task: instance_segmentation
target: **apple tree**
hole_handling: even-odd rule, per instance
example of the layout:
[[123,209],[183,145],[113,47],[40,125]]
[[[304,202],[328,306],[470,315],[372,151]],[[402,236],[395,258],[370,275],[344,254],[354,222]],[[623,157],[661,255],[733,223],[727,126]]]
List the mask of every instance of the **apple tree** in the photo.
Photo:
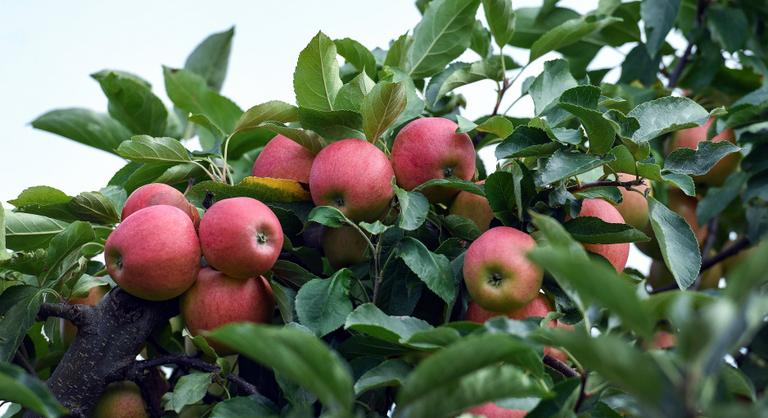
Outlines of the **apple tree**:
[[[750,417],[766,415],[768,375],[768,247],[760,242],[768,228],[768,29],[768,6],[763,0],[600,0],[585,16],[547,0],[540,7],[516,8],[511,0],[417,0],[422,19],[382,49],[319,32],[298,55],[293,81],[295,104],[269,100],[244,108],[221,94],[235,30],[212,34],[194,49],[182,67],[163,67],[168,106],[139,75],[108,69],[91,74],[109,100],[106,112],[78,108],[54,109],[31,122],[34,127],[123,157],[126,164],[99,189],[72,196],[44,184],[27,188],[0,211],[0,397],[6,416],[421,417],[487,416],[492,417]],[[488,79],[495,105],[478,119],[467,119],[460,87]],[[620,69],[595,68],[592,61],[604,48],[627,52]],[[652,259],[648,274],[626,266],[633,247]],[[520,98],[533,102],[531,114],[509,114]],[[533,63],[544,65],[541,73],[522,79]],[[492,165],[477,156],[483,150],[496,158]]]

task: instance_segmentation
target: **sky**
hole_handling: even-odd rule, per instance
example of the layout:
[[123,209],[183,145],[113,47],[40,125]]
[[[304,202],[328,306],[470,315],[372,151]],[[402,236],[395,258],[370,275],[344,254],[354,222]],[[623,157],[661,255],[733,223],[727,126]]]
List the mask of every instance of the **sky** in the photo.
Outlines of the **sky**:
[[[191,50],[210,33],[236,28],[227,78],[221,92],[245,109],[268,100],[280,100],[293,103],[292,77],[298,54],[319,29],[334,39],[350,37],[370,48],[387,46],[390,40],[412,29],[421,18],[412,0],[393,0],[385,3],[369,0],[331,0],[233,1],[213,3],[200,0],[181,2],[142,0],[121,3],[90,0],[67,2],[50,0],[28,1],[0,0],[0,118],[3,128],[0,140],[0,200],[4,206],[27,186],[44,185],[55,187],[71,195],[101,188],[125,162],[118,157],[31,127],[30,122],[43,113],[56,108],[83,107],[105,112],[107,102],[98,84],[88,75],[104,69],[124,70],[140,75],[152,84],[156,94],[170,104],[164,92],[161,66],[181,67]],[[495,101],[494,82],[479,82],[459,89],[469,102],[463,116],[474,118],[490,113]],[[512,88],[501,108],[505,109],[519,93],[522,80],[541,71],[543,62],[557,56],[552,54],[536,61]],[[617,68],[623,57],[619,51],[604,49],[592,64],[592,68]],[[559,3],[583,13],[596,8],[598,0],[564,0]],[[509,115],[531,116],[534,108],[527,97],[516,104]],[[629,265],[645,272],[648,268],[648,260],[633,248]],[[541,0],[513,0],[515,8],[541,5]],[[509,47],[509,53],[519,62],[526,62],[527,52]],[[472,62],[478,57],[468,51],[462,58]],[[618,71],[612,71],[606,80],[618,79]]]

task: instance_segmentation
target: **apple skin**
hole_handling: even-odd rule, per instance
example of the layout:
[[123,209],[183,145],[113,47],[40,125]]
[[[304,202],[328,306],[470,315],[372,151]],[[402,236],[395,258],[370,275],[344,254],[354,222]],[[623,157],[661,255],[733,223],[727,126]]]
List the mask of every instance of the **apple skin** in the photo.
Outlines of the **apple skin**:
[[[77,298],[70,298],[68,301],[69,304],[79,304],[92,306],[96,306],[106,294],[109,290],[109,286],[103,285],[101,286],[96,286],[89,289],[88,293],[85,297]],[[62,340],[65,345],[69,345],[74,339],[77,333],[77,327],[69,321],[64,319],[60,319],[60,331]]]
[[336,207],[350,219],[354,221],[372,221],[378,219],[389,206],[394,194],[392,186],[393,169],[386,155],[374,145],[360,139],[345,139],[333,143],[322,149],[317,155],[311,169],[309,183],[311,196],[316,206],[324,205]]
[[[452,203],[449,209],[449,214],[458,215],[473,221],[480,231],[484,232],[488,230],[492,221],[494,218],[494,214],[486,197],[465,191],[460,191]],[[481,181],[476,184],[482,184],[485,182]]]
[[543,272],[527,258],[526,253],[535,246],[535,240],[529,235],[512,227],[495,227],[485,232],[470,245],[466,253],[463,269],[464,280],[470,295],[474,301],[484,309],[496,312],[506,312],[523,307],[537,296],[542,284]]
[[324,253],[332,267],[337,269],[342,267],[361,263],[370,259],[367,242],[356,229],[350,226],[344,226],[337,228],[332,228],[324,227],[321,240]]
[[[602,244],[592,244],[586,243],[582,245],[588,251],[602,256],[607,259],[617,272],[623,271],[628,259],[630,247],[628,243]],[[599,199],[583,199],[579,217],[589,216],[598,218],[608,223],[625,223],[624,219],[616,208],[606,201]]]
[[[267,323],[271,321],[275,306],[273,292],[267,280],[262,276],[243,279],[234,278],[208,267],[201,269],[196,282],[183,296],[181,300],[181,313],[184,318],[187,328],[193,336],[199,335],[204,331],[209,331],[229,323],[238,322]],[[208,339],[211,346],[220,354],[231,352],[223,345]]]
[[695,197],[686,195],[680,190],[676,188],[670,188],[668,191],[668,207],[685,219],[692,229],[700,246],[702,245],[708,234],[708,229],[707,225],[700,226],[697,220],[696,211],[698,203],[698,199]]
[[246,197],[237,197],[218,201],[207,210],[200,223],[199,234],[203,254],[208,264],[232,277],[245,278],[258,276],[271,269],[278,257],[283,246],[284,238],[280,222],[271,209],[258,200]]
[[254,162],[252,170],[252,176],[294,180],[303,183],[309,183],[310,171],[315,156],[308,150],[294,141],[282,135],[278,134],[270,140],[258,156]]
[[[474,146],[469,136],[463,133],[456,133],[458,125],[449,119],[437,117],[428,117],[414,120],[401,129],[395,138],[392,149],[392,162],[398,185],[405,189],[410,190],[431,179],[454,177],[465,180],[471,180],[475,174],[476,158]],[[432,187],[422,191],[432,203],[445,203],[458,193],[457,189],[442,187]]]
[[[649,209],[647,200],[644,194],[649,187],[649,183],[647,179],[643,179],[642,184],[633,187],[631,188],[638,191],[627,190],[625,187],[618,187],[622,196],[622,203],[615,205],[625,222],[637,229],[642,230],[648,225],[649,217]],[[632,181],[636,179],[635,175],[623,173],[618,173],[618,180],[623,182]]]
[[139,387],[135,383],[128,381],[121,381],[123,382],[113,383],[108,386],[94,408],[91,415],[94,418],[147,418],[146,406]]
[[[740,159],[740,153],[734,153],[725,156],[707,173],[701,176],[695,176],[694,178],[697,182],[706,184],[712,186],[718,186],[722,185],[728,175],[734,171],[737,167]],[[699,142],[707,140],[707,133],[711,124],[712,124],[715,118],[709,118],[703,125],[678,131],[674,135],[669,148],[671,152],[680,148],[697,149]],[[726,129],[712,138],[712,142],[728,141],[735,144],[735,137],[734,132],[730,129]]]
[[200,220],[200,216],[198,211],[186,198],[183,194],[176,189],[168,185],[161,183],[151,183],[140,187],[132,192],[125,202],[121,215],[123,221],[129,216],[139,210],[150,206],[159,205],[167,205],[176,207],[188,214],[196,228]]
[[188,215],[176,207],[165,205],[157,205],[140,209],[124,220],[109,236],[106,242],[104,251],[107,270],[116,283],[128,293],[140,298],[152,301],[168,300],[178,296],[192,286],[200,268],[200,246],[195,228]]
[[516,410],[503,408],[498,406],[492,402],[479,405],[466,410],[467,413],[488,418],[524,418],[528,412],[524,410]]

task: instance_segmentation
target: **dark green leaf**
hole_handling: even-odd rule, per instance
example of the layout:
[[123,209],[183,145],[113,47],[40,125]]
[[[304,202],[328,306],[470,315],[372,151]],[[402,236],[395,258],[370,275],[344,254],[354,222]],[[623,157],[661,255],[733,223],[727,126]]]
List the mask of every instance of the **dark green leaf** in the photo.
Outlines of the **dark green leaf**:
[[633,117],[628,117],[620,111],[612,109],[603,114],[604,118],[613,124],[615,130],[622,138],[631,138],[633,135],[640,127],[638,120]]
[[444,218],[445,226],[452,236],[471,241],[477,238],[481,233],[474,221],[458,215],[450,215]]
[[538,156],[546,156],[551,154],[560,147],[560,144],[552,141],[544,130],[537,128],[522,125],[515,128],[514,132],[500,143],[495,150],[495,155],[497,159],[515,158],[519,157]]
[[369,142],[376,143],[383,134],[398,118],[405,109],[407,101],[405,88],[402,83],[381,82],[376,85],[362,101],[361,109],[363,130]]
[[633,134],[632,139],[637,142],[647,142],[663,134],[677,130],[697,126],[707,118],[708,112],[693,100],[683,97],[676,97],[668,96],[642,103],[629,112],[627,116],[637,118],[640,128]]
[[308,217],[308,222],[315,222],[332,228],[336,228],[352,223],[344,215],[343,213],[336,208],[329,206],[320,206],[313,208]]
[[[695,184],[693,180],[689,175],[673,173],[664,173],[660,175],[665,182],[670,183],[674,185],[683,191],[686,195],[691,196],[696,196],[695,188]],[[647,176],[638,169],[638,174],[646,177],[653,178],[652,176]]]
[[114,153],[119,144],[131,137],[131,132],[117,121],[106,114],[96,112],[86,109],[71,108],[54,110],[44,114],[31,122],[33,128],[44,130],[105,151]]
[[0,365],[4,362],[11,362],[26,334],[36,319],[43,298],[39,288],[26,285],[9,286],[0,296],[0,332]]
[[351,329],[391,343],[402,344],[406,343],[412,336],[418,332],[433,329],[426,321],[417,318],[406,316],[398,316],[396,317],[387,315],[372,303],[367,303],[357,307],[347,318],[344,325],[345,329]]
[[151,92],[150,87],[133,77],[120,72],[106,70],[92,75],[100,84],[103,91],[109,100],[108,110],[110,115],[121,123],[135,134],[144,134],[154,136],[161,136],[165,134],[168,117],[168,112],[161,100]]
[[356,112],[348,110],[340,110],[326,111],[300,107],[298,111],[299,119],[302,126],[305,130],[316,132],[324,138],[330,141],[352,138],[365,139],[365,135],[362,131],[362,118],[360,114]]
[[212,34],[202,41],[192,52],[186,60],[184,68],[202,77],[210,88],[217,92],[221,90],[227,71],[233,35],[235,31],[234,26],[226,31]]
[[241,132],[259,128],[265,122],[271,121],[272,122],[286,123],[298,121],[298,111],[296,107],[281,101],[270,101],[252,107],[242,114],[242,115],[235,125],[234,132]]
[[747,179],[745,172],[737,172],[730,175],[722,186],[709,188],[706,195],[699,201],[696,207],[697,220],[700,225],[705,225],[710,219],[724,211],[729,204],[739,195]]
[[710,171],[720,159],[732,153],[738,152],[740,148],[727,141],[711,142],[713,141],[700,141],[696,150],[685,148],[680,148],[674,151],[665,159],[664,166],[665,170],[680,174],[695,175],[703,175]]
[[0,263],[10,258],[10,255],[8,254],[6,242],[6,233],[5,210],[0,203]]
[[564,224],[567,231],[579,242],[605,244],[631,242],[641,242],[651,240],[647,235],[629,225],[623,224],[609,223],[605,222],[598,218],[589,216],[573,218]]
[[72,198],[60,190],[47,186],[35,186],[24,189],[16,199],[7,201],[16,207],[17,211],[27,213],[31,213],[68,221],[74,220],[74,216],[68,206]]
[[482,2],[485,16],[496,44],[501,48],[507,44],[512,37],[514,32],[515,20],[515,15],[511,0],[483,0]]
[[248,416],[257,416],[261,418],[277,418],[281,415],[271,407],[267,405],[268,400],[256,395],[253,395],[248,397],[242,396],[235,397],[216,403],[211,412],[210,418],[240,418]]
[[577,82],[570,73],[568,61],[561,59],[545,62],[543,72],[535,78],[528,91],[534,103],[535,111],[535,115],[540,115],[549,108],[550,104],[555,103],[559,98],[563,92],[573,87],[577,86]]
[[320,31],[300,53],[294,76],[293,84],[297,102],[299,106],[313,109],[330,111],[335,109],[334,104],[336,96],[343,84],[339,75],[339,66],[336,58],[337,50],[333,41],[321,32]]
[[[501,66],[501,59],[497,56],[493,56],[470,64],[459,62],[450,64],[447,68],[430,79],[425,93],[425,97],[430,107],[435,107],[440,99],[444,97],[447,93],[459,87],[482,80],[490,80],[501,81],[504,77],[504,72]],[[511,58],[504,56],[505,66],[507,70],[519,67]]]
[[657,55],[655,59],[649,55],[647,47],[643,43],[638,43],[627,55],[622,65],[622,71],[619,81],[627,84],[638,81],[644,85],[648,86],[652,84],[657,80],[657,76],[661,55]]
[[180,108],[192,114],[201,114],[205,116],[223,133],[233,132],[236,123],[243,113],[235,103],[208,87],[205,79],[194,73],[186,70],[164,67],[165,88],[170,99]]
[[272,269],[273,274],[277,277],[287,281],[293,284],[297,287],[301,287],[306,283],[314,279],[319,279],[316,275],[308,271],[299,265],[286,260],[277,260]]
[[474,51],[482,57],[488,57],[491,52],[491,33],[483,24],[480,20],[476,20],[472,30],[470,45],[470,49]]
[[[284,323],[296,322],[295,305],[296,291],[282,285],[278,282],[274,280],[270,280],[270,284],[273,292],[275,301]],[[273,274],[278,275],[274,271],[273,269]]]
[[166,410],[172,410],[178,413],[186,406],[196,403],[203,399],[211,383],[212,377],[212,373],[194,372],[182,376],[175,385],[173,392],[164,395],[165,405]]
[[602,165],[608,161],[597,156],[575,152],[570,152],[562,150],[558,150],[548,159],[544,165],[536,175],[536,184],[540,186],[546,185],[589,171]]
[[644,23],[644,27],[646,38],[646,46],[650,56],[656,56],[662,46],[667,35],[672,28],[679,12],[681,0],[643,0],[641,4],[641,16]]
[[435,186],[451,188],[469,192],[475,194],[482,196],[484,195],[483,187],[474,182],[455,178],[437,178],[426,181],[414,188],[415,191],[422,190]]
[[55,271],[55,267],[60,263],[72,252],[78,250],[85,244],[95,240],[95,234],[93,228],[88,222],[77,221],[70,224],[62,231],[52,238],[49,244],[47,253],[46,264],[47,270],[45,275],[41,278],[41,282],[44,284],[49,275]]
[[346,61],[351,64],[360,72],[364,72],[370,77],[375,79],[377,70],[375,57],[367,48],[357,41],[350,38],[336,39],[334,43],[337,49],[338,54],[345,58]]
[[389,359],[370,369],[363,374],[355,383],[354,387],[356,395],[360,394],[373,389],[392,386],[400,386],[412,369],[412,366],[400,359]]
[[120,216],[113,202],[100,192],[84,192],[73,198],[69,204],[70,210],[80,219],[105,224],[113,224],[119,222]]
[[407,65],[407,55],[413,40],[407,33],[397,38],[396,40],[391,43],[390,48],[385,56],[384,65],[401,69],[405,69]]
[[621,192],[618,187],[610,186],[600,186],[598,187],[591,187],[573,192],[574,196],[585,199],[596,198],[600,198],[615,204],[620,203],[622,199]]
[[432,253],[419,241],[411,237],[407,237],[401,241],[397,250],[397,256],[404,261],[407,266],[425,283],[430,290],[436,294],[449,305],[453,303],[457,291],[451,269],[449,260],[444,255]]
[[[713,39],[719,43],[725,51],[734,52],[743,48],[749,36],[749,31],[746,29],[750,27],[747,17],[742,9],[715,4],[707,10],[706,20],[707,25],[711,32]],[[741,30],[735,28],[745,28]]]
[[310,130],[289,127],[276,123],[267,122],[263,124],[263,127],[274,132],[285,136],[306,148],[307,149],[314,154],[316,154],[327,144],[326,140],[316,133]]
[[177,163],[184,163],[192,160],[186,148],[177,140],[173,138],[163,137],[152,137],[145,135],[138,135],[133,137],[128,141],[121,143],[117,150],[117,154],[132,161],[154,163],[154,162]]
[[50,392],[46,385],[35,377],[28,374],[21,368],[12,364],[6,363],[0,363],[0,399],[5,401],[14,402],[39,414],[47,418],[56,418],[66,413],[67,409],[60,404]]
[[6,212],[5,226],[6,244],[9,249],[18,250],[28,250],[45,247],[54,236],[62,231],[67,227],[68,223],[54,219],[38,215],[13,212]]
[[581,18],[569,20],[550,30],[545,33],[538,39],[533,44],[530,49],[529,62],[535,60],[548,52],[560,49],[566,46],[574,44],[584,37],[609,25],[621,21],[621,19],[610,17],[600,17],[589,15]]
[[295,303],[299,322],[307,327],[321,337],[335,330],[344,324],[345,319],[352,311],[353,307],[348,295],[350,282],[352,275],[351,271],[347,269],[341,269],[328,279],[313,279],[303,285],[297,293]]
[[397,225],[402,229],[409,231],[415,230],[421,226],[426,219],[429,211],[429,203],[426,197],[422,194],[418,192],[409,192],[396,186],[395,192],[400,208]]
[[660,203],[652,197],[648,197],[649,209],[649,216],[654,233],[666,265],[672,273],[679,287],[685,289],[692,285],[698,276],[701,265],[701,256],[696,238],[691,228],[683,218]]
[[600,96],[600,89],[593,86],[578,86],[565,91],[562,95],[559,102],[560,107],[566,110],[580,119],[585,129],[589,141],[590,151],[597,154],[603,154],[609,151],[613,144],[616,133],[614,126],[610,121],[604,118],[602,113],[596,109],[598,100]]
[[373,88],[377,84],[365,73],[360,73],[354,78],[340,89],[336,97],[334,107],[341,110],[349,110],[359,112],[365,97]]

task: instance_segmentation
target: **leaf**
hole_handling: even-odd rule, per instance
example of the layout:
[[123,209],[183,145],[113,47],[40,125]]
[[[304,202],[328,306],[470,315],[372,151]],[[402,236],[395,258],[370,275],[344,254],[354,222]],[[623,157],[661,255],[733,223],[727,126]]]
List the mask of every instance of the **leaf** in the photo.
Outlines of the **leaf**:
[[514,123],[505,117],[496,115],[489,118],[480,123],[475,129],[480,132],[490,133],[500,138],[507,138],[514,130]]
[[515,198],[517,190],[513,173],[502,171],[496,171],[486,179],[485,184],[486,197],[493,212],[495,217],[502,221],[506,226],[514,222],[517,205]]
[[685,147],[677,149],[667,156],[664,163],[664,169],[678,174],[697,175],[702,175],[708,173],[724,156],[737,152],[741,149],[728,141],[721,141],[717,142],[709,141],[699,141],[696,151]]
[[271,101],[259,104],[252,107],[242,114],[235,126],[234,132],[242,132],[247,131],[261,127],[263,123],[269,121],[273,122],[286,123],[298,121],[298,110],[295,106],[279,101]]
[[277,418],[281,415],[271,407],[267,405],[268,400],[259,395],[252,395],[250,396],[239,396],[227,399],[223,401],[216,403],[211,412],[210,418],[239,418],[247,416],[257,416],[261,418]]
[[370,223],[363,221],[359,223],[360,228],[369,233],[373,235],[379,235],[385,232],[395,225],[387,225],[383,223],[379,220],[374,221],[376,222]]
[[445,226],[452,236],[467,240],[473,240],[480,236],[481,232],[476,224],[471,220],[459,215],[449,215],[445,217],[444,222]]
[[214,338],[251,359],[273,369],[275,373],[308,389],[327,407],[334,411],[347,412],[351,411],[354,398],[352,377],[339,356],[330,350],[323,342],[313,335],[296,327],[279,327],[246,323],[225,325],[210,333]]
[[697,240],[691,228],[683,218],[660,203],[652,197],[648,197],[649,209],[649,216],[652,228],[666,265],[672,273],[680,289],[686,289],[694,283],[699,274],[701,263],[701,257]]
[[470,49],[474,51],[482,57],[488,57],[492,51],[491,48],[491,33],[483,24],[480,20],[476,20],[472,32],[470,43]]
[[418,318],[406,316],[390,316],[381,311],[377,306],[372,303],[366,303],[359,306],[347,317],[344,325],[345,329],[351,329],[391,343],[402,344],[406,343],[413,335],[419,332],[434,329],[431,325],[425,321]]
[[501,48],[505,46],[513,36],[515,24],[515,15],[511,0],[483,0],[482,2],[485,16],[496,44]]
[[600,88],[592,86],[578,86],[565,91],[561,96],[559,103],[560,107],[579,118],[583,125],[587,134],[589,141],[590,152],[598,154],[604,154],[610,150],[614,142],[616,131],[613,124],[603,116],[601,112],[597,110],[597,106],[600,95]]
[[173,392],[165,394],[163,398],[165,401],[165,409],[179,413],[185,406],[197,403],[202,400],[211,384],[212,377],[212,373],[193,372],[180,377],[174,388]]
[[6,212],[5,226],[6,244],[9,249],[16,250],[28,250],[45,247],[54,236],[62,231],[67,227],[68,223],[54,219],[38,215],[13,212]]
[[262,178],[249,176],[234,186],[219,182],[211,181],[205,181],[194,185],[187,195],[190,200],[202,202],[208,193],[212,193],[214,199],[219,200],[234,197],[250,197],[266,203],[290,203],[307,202],[311,200],[309,193],[296,181],[285,179]]
[[47,418],[55,418],[63,415],[68,411],[56,399],[50,392],[46,385],[35,377],[26,373],[24,370],[17,366],[9,363],[0,363],[0,399],[5,401],[18,403],[23,407],[31,410]]
[[600,186],[596,187],[591,187],[573,192],[573,195],[578,198],[587,199],[596,198],[600,198],[610,202],[610,203],[617,204],[622,201],[622,197],[621,192],[618,187],[612,186]]
[[120,143],[131,136],[131,132],[124,126],[107,114],[95,112],[87,109],[74,108],[59,109],[48,112],[40,116],[30,123],[34,128],[50,132],[89,146],[113,153]]
[[233,132],[235,125],[243,112],[235,103],[208,87],[206,80],[196,74],[186,70],[163,67],[165,86],[168,95],[175,105],[192,114],[203,114],[223,133]]
[[621,19],[610,17],[599,17],[592,15],[588,15],[581,18],[569,20],[549,30],[533,43],[530,49],[529,62],[531,62],[547,53],[551,51],[558,50],[566,46],[574,44],[586,36],[592,33],[602,29],[608,25],[621,21]]
[[0,296],[0,336],[0,365],[4,362],[10,362],[14,357],[27,332],[34,323],[43,300],[39,287],[24,285],[15,285],[7,288]]
[[272,269],[273,275],[289,282],[297,287],[301,287],[306,283],[314,279],[319,279],[316,275],[310,272],[299,265],[286,260],[277,260]]
[[641,103],[626,115],[635,118],[639,121],[640,128],[634,132],[632,139],[639,143],[647,142],[659,136],[676,130],[698,126],[708,117],[708,112],[693,100],[683,97],[675,97],[669,96]]
[[132,161],[141,162],[171,162],[182,163],[192,161],[188,151],[179,141],[173,138],[163,137],[152,137],[145,135],[138,135],[133,137],[128,141],[121,143],[117,150],[117,154]]
[[729,52],[735,52],[743,48],[748,39],[749,32],[744,30],[734,30],[734,28],[746,28],[750,26],[747,17],[742,9],[729,7],[725,7],[716,4],[707,10],[707,14],[706,23],[712,34],[712,38],[722,46],[722,48]]
[[456,189],[483,196],[484,192],[483,186],[479,185],[474,182],[457,178],[435,178],[427,181],[415,187],[413,190],[416,191],[424,190],[431,187],[438,186]]
[[6,241],[6,233],[5,210],[0,203],[0,266],[3,261],[10,259],[10,254],[8,254],[7,246]]
[[356,112],[360,112],[360,109],[365,96],[369,93],[376,84],[365,72],[359,74],[349,82],[342,87],[336,97],[334,105],[335,108],[345,110],[350,110]]
[[412,231],[418,229],[426,220],[429,210],[429,203],[427,199],[422,193],[416,192],[410,192],[395,186],[395,192],[400,209],[397,224],[399,228],[408,231]]
[[360,114],[356,112],[348,110],[342,110],[324,111],[300,107],[298,110],[299,118],[302,127],[311,131],[316,132],[324,138],[330,141],[352,138],[365,139],[365,136],[362,131],[362,118]]
[[496,147],[495,152],[496,159],[502,159],[523,157],[536,156],[545,156],[550,155],[555,151],[561,147],[558,143],[552,141],[544,130],[537,128],[522,125],[517,128]]
[[209,88],[217,92],[221,90],[227,71],[233,36],[236,28],[232,27],[228,30],[213,34],[207,37],[198,45],[195,48],[185,61],[184,68],[198,75],[204,79]]
[[705,196],[700,200],[696,206],[697,221],[700,225],[704,225],[727,208],[734,199],[738,197],[743,187],[747,180],[747,175],[743,172],[737,172],[732,174],[727,178],[722,186],[709,188]]
[[536,185],[541,186],[551,184],[569,177],[584,173],[593,169],[601,166],[608,161],[597,156],[575,152],[570,152],[562,150],[558,150],[547,160],[543,167],[536,175]]
[[23,190],[16,199],[7,201],[16,207],[18,212],[32,213],[68,221],[74,220],[74,216],[71,211],[68,205],[72,198],[61,191],[52,187],[46,186],[34,186]]
[[300,53],[294,75],[293,85],[297,103],[301,107],[327,111],[334,110],[334,103],[336,96],[343,84],[339,74],[339,66],[336,58],[337,50],[333,41],[321,32],[320,31]]
[[302,146],[314,154],[316,154],[327,144],[326,140],[316,133],[310,130],[288,127],[280,124],[267,122],[263,124],[263,127],[274,132],[285,136]]
[[403,260],[410,270],[414,272],[427,286],[427,287],[449,305],[453,303],[457,290],[453,277],[449,260],[444,255],[432,253],[419,241],[411,237],[407,237],[401,241],[397,250],[397,257]]
[[696,196],[695,188],[695,184],[693,180],[690,176],[682,174],[672,173],[663,173],[661,176],[665,182],[670,183],[682,190],[686,195],[691,196]]
[[413,42],[408,50],[408,74],[413,78],[424,78],[435,74],[442,70],[445,66],[464,52],[469,46],[476,13],[481,0],[432,0],[418,25],[414,28],[413,37]]
[[322,337],[342,326],[346,318],[352,311],[353,307],[348,295],[350,282],[352,277],[351,270],[343,269],[338,271],[328,279],[313,279],[303,285],[298,291],[295,302],[296,310],[300,323],[315,332],[318,336]]
[[392,42],[384,60],[384,65],[401,69],[405,69],[407,64],[407,55],[413,40],[407,33],[402,35]]
[[103,224],[114,224],[120,221],[120,216],[113,202],[100,192],[83,192],[76,196],[69,202],[69,206],[72,212],[80,219]]
[[368,141],[375,144],[386,130],[393,124],[405,109],[407,101],[405,89],[402,83],[381,82],[377,84],[363,100],[361,106],[362,122],[364,131]]
[[71,253],[79,249],[87,243],[96,239],[93,228],[89,223],[81,221],[77,221],[70,224],[62,231],[52,238],[48,246],[46,261],[46,273],[40,278],[41,284],[45,284],[51,273],[56,271],[55,267],[60,263]]
[[103,91],[109,100],[108,109],[110,115],[135,134],[144,134],[154,136],[161,136],[165,133],[168,117],[168,112],[161,100],[152,93],[148,85],[139,81],[134,77],[121,72],[106,70],[91,75],[99,82]]
[[614,130],[623,138],[631,138],[635,132],[640,128],[639,121],[633,117],[628,117],[618,110],[612,109],[604,113],[603,117],[610,122],[614,126]]
[[354,66],[357,70],[361,72],[365,71],[368,76],[372,78],[376,78],[377,69],[376,60],[372,53],[367,48],[357,41],[350,38],[343,38],[334,41],[338,54],[345,58],[346,61]]
[[383,387],[396,386],[400,386],[412,370],[412,366],[400,359],[389,359],[382,362],[376,366],[368,370],[355,382],[354,386],[355,394],[359,395],[367,391]]
[[576,240],[586,243],[591,243],[606,244],[632,242],[640,242],[649,241],[650,239],[647,235],[629,225],[605,222],[598,217],[584,216],[571,219],[563,225],[566,229]]
[[341,211],[334,207],[330,206],[319,206],[314,208],[313,208],[308,217],[308,222],[314,222],[332,228],[337,228],[345,225],[349,225],[353,224]]
[[567,90],[578,85],[570,72],[568,61],[560,59],[545,62],[543,72],[536,77],[529,87],[528,91],[534,103],[535,111],[535,115],[540,115]]
[[641,3],[641,17],[644,24],[644,28],[646,40],[646,46],[650,56],[656,56],[664,42],[667,35],[672,28],[679,12],[681,0],[643,0]]
[[[452,90],[478,81],[490,79],[490,80],[501,81],[504,77],[504,73],[499,56],[493,56],[470,64],[461,62],[452,63],[444,70],[430,78],[425,94],[425,97],[430,107],[435,107],[440,99]],[[505,55],[504,60],[506,70],[520,67],[510,58]]]

